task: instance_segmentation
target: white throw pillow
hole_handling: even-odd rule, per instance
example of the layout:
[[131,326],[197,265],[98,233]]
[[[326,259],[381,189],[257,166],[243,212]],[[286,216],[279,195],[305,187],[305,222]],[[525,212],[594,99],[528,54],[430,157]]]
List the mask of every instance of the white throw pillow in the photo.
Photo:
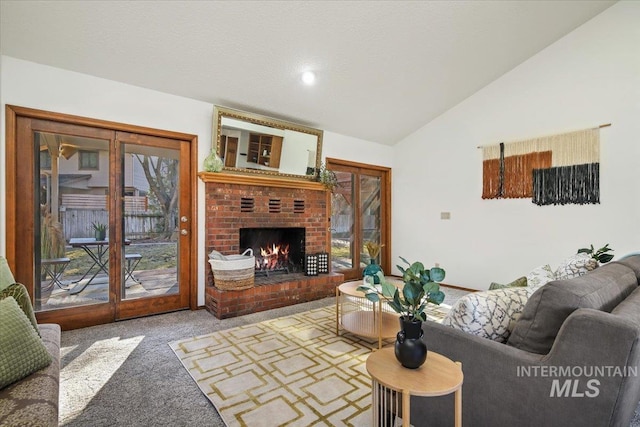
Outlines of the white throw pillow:
[[583,253],[579,253],[566,259],[560,264],[555,273],[555,280],[569,279],[583,275],[599,266],[598,262],[588,254]]
[[548,264],[536,268],[527,275],[527,286],[535,290],[549,282],[555,280],[555,273]]
[[523,310],[526,303],[533,290],[528,287],[515,287],[488,291],[469,293],[458,300],[443,320],[441,324],[478,336],[500,342],[506,342],[511,332],[511,326]]

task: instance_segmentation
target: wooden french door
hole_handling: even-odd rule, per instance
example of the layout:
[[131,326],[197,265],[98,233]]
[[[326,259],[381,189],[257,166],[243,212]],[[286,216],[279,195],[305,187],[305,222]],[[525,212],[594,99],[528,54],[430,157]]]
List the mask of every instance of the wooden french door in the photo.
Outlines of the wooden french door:
[[238,143],[239,139],[237,137],[233,137],[222,135],[223,140],[222,141],[221,153],[223,157],[225,167],[237,167],[237,157]]
[[370,257],[365,248],[366,242],[373,242],[383,245],[378,261],[386,273],[390,273],[391,239],[390,221],[391,191],[391,172],[390,168],[326,158],[327,168],[336,174],[338,185],[331,195],[331,248],[332,270],[344,274],[346,279],[354,279],[361,278],[363,269],[370,263]]
[[16,278],[30,290],[38,321],[59,323],[65,330],[163,312],[196,307],[195,267],[192,263],[195,242],[194,173],[192,167],[197,139],[193,136],[22,108],[7,106],[7,256]]

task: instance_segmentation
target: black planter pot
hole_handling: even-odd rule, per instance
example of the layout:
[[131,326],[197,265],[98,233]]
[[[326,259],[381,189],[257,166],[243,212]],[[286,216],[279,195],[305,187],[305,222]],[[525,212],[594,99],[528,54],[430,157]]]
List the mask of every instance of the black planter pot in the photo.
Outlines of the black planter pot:
[[426,344],[422,341],[423,332],[421,327],[422,321],[413,321],[400,317],[400,325],[401,329],[396,338],[395,347],[395,355],[398,361],[405,367],[411,369],[415,369],[419,367],[425,362],[427,354],[427,349]]

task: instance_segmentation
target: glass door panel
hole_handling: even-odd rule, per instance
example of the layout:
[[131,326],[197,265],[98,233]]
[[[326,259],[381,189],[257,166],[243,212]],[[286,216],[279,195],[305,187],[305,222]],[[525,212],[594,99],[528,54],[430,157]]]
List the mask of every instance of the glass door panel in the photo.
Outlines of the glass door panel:
[[332,270],[337,271],[348,269],[352,269],[354,265],[354,237],[353,233],[355,220],[355,213],[353,201],[355,182],[353,173],[349,172],[335,171],[338,185],[332,194],[331,205],[332,209],[331,222],[331,252]]
[[34,163],[37,167],[39,179],[35,180],[34,212],[39,212],[35,219],[34,248],[39,248],[34,254],[36,275],[34,286],[35,307],[37,312],[107,302],[109,298],[109,244],[108,237],[110,184],[109,179],[109,140],[35,131],[34,135],[35,149]]
[[179,228],[180,172],[180,150],[163,147],[157,147],[124,143],[122,147],[123,151],[123,183],[122,188],[124,253],[122,259],[122,274],[121,299],[131,299],[178,294],[178,263],[180,248]]
[[[359,199],[360,209],[360,234],[362,237],[362,244],[360,247],[360,266],[363,268],[370,264],[370,256],[365,246],[368,241],[380,245],[384,244],[381,240],[381,186],[380,177],[374,176],[360,175],[360,195]],[[375,262],[380,263],[379,254]]]

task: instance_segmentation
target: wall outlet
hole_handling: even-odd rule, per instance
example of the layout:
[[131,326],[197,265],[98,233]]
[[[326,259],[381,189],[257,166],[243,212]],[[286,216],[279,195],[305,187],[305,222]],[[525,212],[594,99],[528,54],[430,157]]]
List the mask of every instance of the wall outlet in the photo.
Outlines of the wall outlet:
[[449,220],[451,217],[451,213],[449,212],[441,212],[441,220]]

